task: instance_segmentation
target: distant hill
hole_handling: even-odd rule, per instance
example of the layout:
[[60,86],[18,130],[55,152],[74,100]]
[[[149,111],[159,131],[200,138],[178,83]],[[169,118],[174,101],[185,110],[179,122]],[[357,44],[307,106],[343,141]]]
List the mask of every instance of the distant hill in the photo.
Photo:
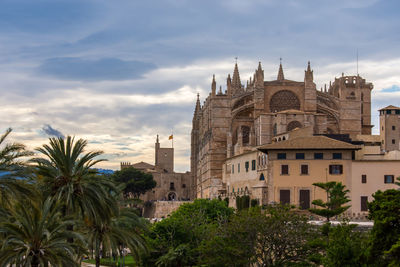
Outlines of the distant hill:
[[96,169],[99,173],[104,174],[113,174],[114,172],[114,170],[106,169],[98,168]]

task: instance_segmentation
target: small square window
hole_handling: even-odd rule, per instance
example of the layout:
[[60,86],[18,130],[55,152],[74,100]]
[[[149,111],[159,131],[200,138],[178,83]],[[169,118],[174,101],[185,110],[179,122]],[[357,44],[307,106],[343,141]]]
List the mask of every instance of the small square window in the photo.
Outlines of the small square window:
[[252,160],[252,170],[256,170],[256,160]]
[[278,159],[286,159],[286,153],[278,153],[277,156]]
[[248,172],[249,168],[249,162],[247,161],[246,160],[245,165],[246,172]]
[[396,140],[394,139],[392,139],[392,144],[395,144],[396,142]]
[[394,183],[394,175],[384,175],[384,182],[385,184]]
[[367,175],[363,174],[361,178],[362,178],[361,181],[361,182],[365,184],[366,182],[367,184]]
[[394,126],[392,126],[392,130],[396,130],[396,127]]
[[304,175],[308,175],[309,173],[309,166],[305,164],[302,164],[301,167],[301,174]]
[[343,173],[343,165],[329,165],[329,173],[331,174],[338,175]]
[[342,159],[342,153],[333,153],[332,158],[335,159]]
[[182,188],[186,188],[186,184],[182,184]]
[[323,159],[323,153],[314,153],[314,159]]
[[289,166],[287,165],[281,165],[281,175],[288,175],[289,173]]
[[305,159],[305,154],[303,153],[296,153],[296,159]]

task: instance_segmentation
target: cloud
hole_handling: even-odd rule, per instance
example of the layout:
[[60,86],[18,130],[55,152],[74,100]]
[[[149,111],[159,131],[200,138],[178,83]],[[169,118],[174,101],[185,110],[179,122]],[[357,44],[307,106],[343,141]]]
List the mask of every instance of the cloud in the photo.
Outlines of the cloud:
[[42,131],[49,136],[61,138],[64,138],[64,135],[59,131],[51,127],[51,125],[47,124],[42,127]]
[[396,85],[393,85],[392,87],[382,89],[381,92],[386,93],[400,92],[400,86]]
[[38,67],[38,71],[42,74],[51,76],[62,79],[73,80],[98,81],[103,80],[128,80],[139,78],[141,78],[143,74],[155,68],[154,64],[138,61],[126,61],[115,58],[103,58],[94,60],[69,57],[62,57],[60,58],[52,58],[45,61]]

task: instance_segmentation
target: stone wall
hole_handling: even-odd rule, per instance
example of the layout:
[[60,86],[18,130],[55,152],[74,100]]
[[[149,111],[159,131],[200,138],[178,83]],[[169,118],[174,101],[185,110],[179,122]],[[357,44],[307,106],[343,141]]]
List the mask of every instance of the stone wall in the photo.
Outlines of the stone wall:
[[143,213],[145,218],[165,218],[169,215],[174,211],[178,209],[182,204],[188,203],[192,203],[192,201],[156,201],[151,204],[153,205],[149,207],[149,206],[145,207]]

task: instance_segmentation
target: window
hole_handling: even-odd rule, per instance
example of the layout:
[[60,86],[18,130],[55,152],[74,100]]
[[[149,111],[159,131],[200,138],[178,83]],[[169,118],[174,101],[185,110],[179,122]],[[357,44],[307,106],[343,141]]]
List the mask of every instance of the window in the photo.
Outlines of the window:
[[263,174],[261,174],[259,180],[261,181],[265,180],[265,178]]
[[182,184],[182,188],[186,188],[186,184]]
[[391,114],[392,113],[391,110],[387,110],[386,114]]
[[335,159],[342,159],[342,153],[333,153],[332,158]]
[[395,114],[400,114],[400,110],[396,110]]
[[252,160],[252,170],[256,170],[256,160]]
[[368,197],[366,196],[361,196],[361,211],[368,211],[368,207],[367,205],[368,201]]
[[289,173],[289,166],[287,165],[281,165],[281,175],[288,175]]
[[249,162],[247,161],[246,160],[245,165],[246,172],[248,172],[249,168]]
[[363,183],[367,183],[367,175],[363,174],[361,178],[362,178],[361,181]]
[[329,165],[329,173],[332,174],[336,175],[344,173],[343,172],[343,165]]
[[232,175],[234,172],[234,164],[232,164]]
[[236,192],[235,191],[233,186],[232,189],[232,193]]
[[394,175],[384,175],[384,183],[388,184],[389,183],[394,183]]
[[309,174],[309,170],[308,165],[304,164],[302,164],[301,167],[301,174],[303,175],[307,175]]
[[237,170],[238,168],[238,173],[240,173],[240,163],[238,163],[238,167]]
[[296,159],[304,159],[305,158],[305,154],[303,153],[296,153]]
[[174,183],[175,182],[171,182],[170,185],[170,190],[175,190]]
[[392,144],[395,144],[396,143],[395,139],[392,139]]
[[286,159],[286,153],[278,153],[277,156],[278,159]]
[[396,127],[394,126],[392,126],[392,130],[396,130]]
[[314,159],[323,159],[323,153],[314,153]]

